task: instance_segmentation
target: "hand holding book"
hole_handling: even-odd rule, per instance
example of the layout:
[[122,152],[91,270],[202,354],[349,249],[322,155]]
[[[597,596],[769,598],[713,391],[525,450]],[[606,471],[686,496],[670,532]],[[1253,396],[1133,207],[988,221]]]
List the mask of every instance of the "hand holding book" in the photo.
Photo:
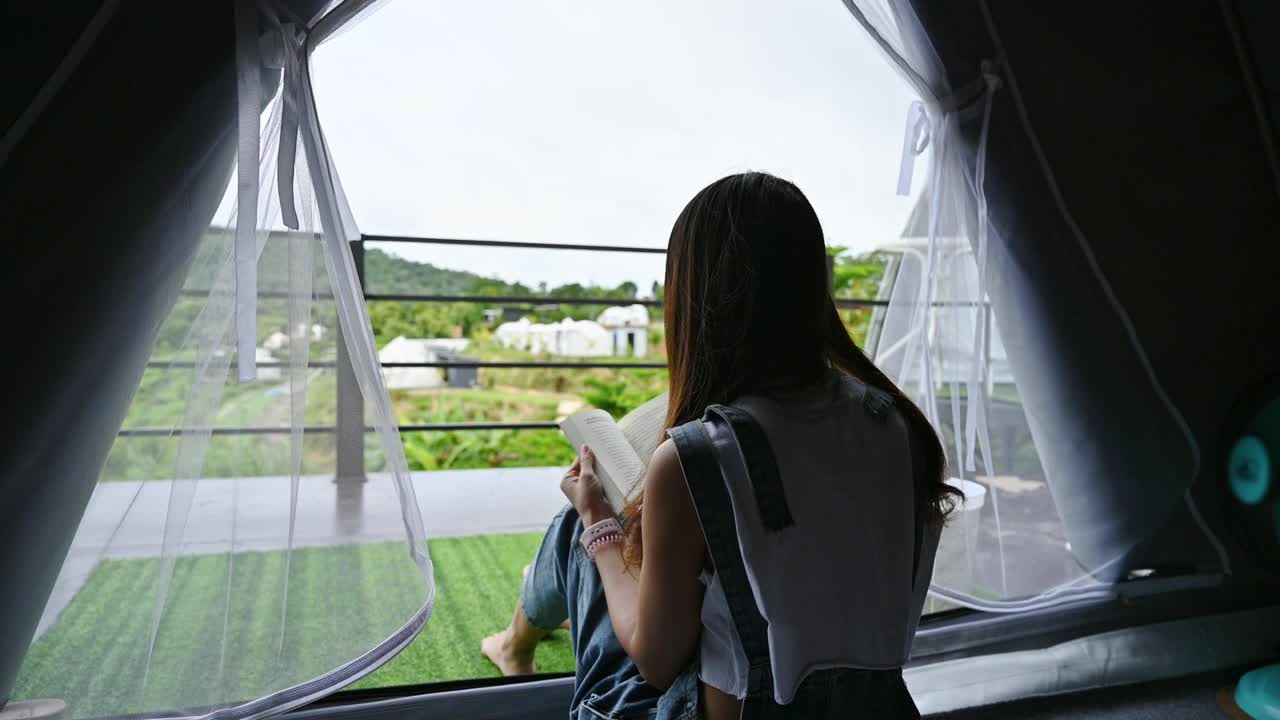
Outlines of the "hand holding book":
[[591,462],[594,478],[602,490],[609,507],[615,515],[620,515],[626,503],[638,494],[643,484],[644,473],[649,461],[662,438],[667,409],[667,394],[663,393],[640,406],[616,423],[607,412],[596,409],[576,413],[560,423],[560,427],[570,442],[581,453],[584,446],[590,446],[591,454],[581,454],[562,483],[562,490],[570,476],[580,477],[583,461]]
[[616,516],[606,497],[599,473],[595,471],[595,456],[589,446],[584,444],[579,449],[580,455],[562,478],[560,485],[562,491],[579,514],[584,526],[589,526],[602,519]]

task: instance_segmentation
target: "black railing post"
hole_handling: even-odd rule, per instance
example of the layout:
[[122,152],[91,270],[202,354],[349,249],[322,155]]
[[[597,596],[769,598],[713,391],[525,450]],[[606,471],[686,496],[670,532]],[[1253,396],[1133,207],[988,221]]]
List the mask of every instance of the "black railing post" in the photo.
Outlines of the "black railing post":
[[[345,342],[339,327],[337,347],[336,380],[336,427],[335,438],[336,460],[336,481],[341,485],[359,484],[365,482],[364,451],[365,420],[364,413],[364,399],[360,390]],[[365,288],[365,257],[363,239],[349,244],[362,294]]]

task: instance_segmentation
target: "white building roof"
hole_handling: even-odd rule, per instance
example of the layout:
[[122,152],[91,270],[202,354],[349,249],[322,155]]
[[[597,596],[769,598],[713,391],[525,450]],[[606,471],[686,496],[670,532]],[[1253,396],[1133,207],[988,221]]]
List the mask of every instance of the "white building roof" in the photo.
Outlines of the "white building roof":
[[379,358],[384,361],[395,362],[424,362],[433,361],[435,352],[461,352],[465,350],[470,341],[464,338],[408,338],[404,336],[398,336],[379,349]]
[[640,328],[649,326],[649,315],[648,310],[645,306],[638,304],[627,306],[612,306],[605,309],[598,317],[599,324],[607,328],[633,327]]

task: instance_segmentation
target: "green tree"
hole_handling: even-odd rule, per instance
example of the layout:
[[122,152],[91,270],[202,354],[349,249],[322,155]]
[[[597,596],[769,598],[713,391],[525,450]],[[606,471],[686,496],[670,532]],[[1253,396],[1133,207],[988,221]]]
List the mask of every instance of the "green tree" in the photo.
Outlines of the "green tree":
[[631,388],[626,380],[620,380],[612,382],[593,379],[587,379],[583,382],[589,387],[581,393],[583,398],[594,407],[608,412],[615,420],[621,418],[652,397],[652,393],[647,393]]
[[480,278],[473,281],[468,293],[473,295],[496,296],[529,296],[533,294],[530,288],[520,283],[510,283],[494,278]]
[[[832,281],[833,297],[840,299],[872,300],[877,298],[888,258],[879,253],[850,254],[845,246],[830,246],[827,251],[833,259],[833,274]],[[873,309],[867,307],[841,308],[839,315],[855,341],[860,345],[865,342]]]

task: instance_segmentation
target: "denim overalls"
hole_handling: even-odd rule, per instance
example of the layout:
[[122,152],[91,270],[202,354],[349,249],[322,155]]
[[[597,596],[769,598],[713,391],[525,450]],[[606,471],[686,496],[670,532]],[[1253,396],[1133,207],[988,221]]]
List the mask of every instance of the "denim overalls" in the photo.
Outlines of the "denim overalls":
[[[705,423],[729,423],[741,444],[755,498],[765,527],[779,531],[793,524],[774,456],[762,428],[747,412],[728,406],[711,406],[702,420],[689,422],[668,432],[676,447],[712,559],[749,665],[748,688],[741,718],[870,718],[889,720],[920,718],[899,670],[827,669],[809,674],[801,684],[792,703],[784,706],[775,703],[767,637],[767,624],[754,601],[739,547],[732,504]],[[701,718],[698,657],[664,694],[645,683],[612,632],[599,574],[576,541],[583,529],[575,511],[566,507],[552,523],[522,590],[522,607],[535,626],[552,629],[569,617],[577,662],[575,691],[570,713],[572,720],[652,718],[663,720]],[[921,518],[917,512],[914,561],[918,566],[921,547]],[[890,396],[881,394],[875,400],[892,403]],[[876,403],[867,403],[868,413],[877,411]]]

